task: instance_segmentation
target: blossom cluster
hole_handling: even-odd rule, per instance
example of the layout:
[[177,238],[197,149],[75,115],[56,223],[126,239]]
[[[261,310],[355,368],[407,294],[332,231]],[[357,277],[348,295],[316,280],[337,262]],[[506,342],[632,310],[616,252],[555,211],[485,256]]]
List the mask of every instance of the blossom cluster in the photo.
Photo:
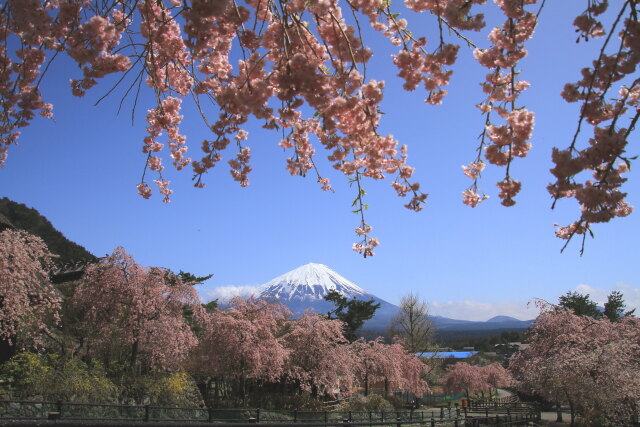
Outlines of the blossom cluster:
[[[532,37],[537,23],[537,15],[523,7],[529,4],[535,4],[536,0],[500,0],[496,2],[507,18],[502,27],[496,27],[487,36],[493,45],[488,49],[474,49],[474,56],[479,63],[490,70],[481,86],[488,98],[477,106],[485,116],[485,128],[482,133],[477,160],[464,169],[464,173],[473,180],[473,184],[463,192],[463,202],[472,207],[489,197],[477,193],[477,186],[479,171],[475,172],[473,165],[479,164],[482,150],[487,161],[492,164],[506,167],[506,177],[496,185],[500,188],[499,196],[504,206],[511,206],[515,204],[514,196],[519,192],[521,184],[510,177],[510,165],[515,157],[525,157],[530,149],[534,122],[534,113],[523,107],[516,106],[516,102],[522,92],[529,87],[529,82],[518,80],[517,63],[528,54],[523,44]],[[493,124],[491,119],[497,115],[503,124]]]
[[[579,102],[581,106],[578,129],[570,146],[565,149],[554,148],[552,158],[555,167],[550,169],[556,180],[547,187],[555,201],[562,198],[574,198],[580,203],[581,217],[567,226],[560,227],[555,231],[558,237],[569,240],[575,235],[582,235],[584,248],[584,237],[594,223],[607,222],[614,218],[628,216],[634,208],[625,200],[626,194],[620,188],[627,179],[623,176],[628,172],[631,159],[625,156],[629,135],[640,117],[640,108],[638,101],[640,94],[640,81],[636,79],[625,85],[624,80],[635,72],[640,61],[640,25],[634,17],[634,6],[630,6],[629,16],[622,20],[627,7],[626,2],[620,9],[619,18],[612,26],[602,48],[599,58],[593,61],[593,66],[581,69],[582,79],[574,83],[567,83],[560,94],[568,102]],[[573,23],[584,40],[605,36],[604,26],[595,18],[605,12],[609,4],[607,1],[590,2],[589,6]],[[580,148],[578,138],[582,122],[593,126],[593,135],[586,146]],[[607,49],[616,30],[621,43],[609,54]],[[611,96],[617,82],[621,83],[616,96]],[[625,125],[625,118],[630,121]]]

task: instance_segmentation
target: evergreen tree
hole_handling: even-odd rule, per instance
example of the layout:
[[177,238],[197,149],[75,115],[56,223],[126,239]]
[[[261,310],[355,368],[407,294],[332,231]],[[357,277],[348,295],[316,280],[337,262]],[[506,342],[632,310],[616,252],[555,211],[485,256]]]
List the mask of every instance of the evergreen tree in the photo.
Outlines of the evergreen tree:
[[572,310],[576,315],[583,316],[588,316],[597,319],[602,318],[602,313],[598,308],[596,303],[590,299],[589,294],[582,295],[578,292],[567,292],[567,294],[560,297],[559,300],[559,306],[563,308]]
[[366,320],[370,319],[374,316],[375,312],[381,305],[372,299],[368,301],[362,301],[354,299],[350,300],[333,289],[323,299],[334,303],[335,309],[328,313],[327,317],[331,319],[335,318],[344,322],[344,336],[351,342],[357,340],[356,331],[360,329]]
[[604,314],[609,320],[613,322],[617,321],[621,318],[629,316],[632,316],[635,311],[635,309],[625,312],[626,306],[624,301],[624,297],[622,293],[618,291],[613,291],[608,297],[607,301],[604,305]]

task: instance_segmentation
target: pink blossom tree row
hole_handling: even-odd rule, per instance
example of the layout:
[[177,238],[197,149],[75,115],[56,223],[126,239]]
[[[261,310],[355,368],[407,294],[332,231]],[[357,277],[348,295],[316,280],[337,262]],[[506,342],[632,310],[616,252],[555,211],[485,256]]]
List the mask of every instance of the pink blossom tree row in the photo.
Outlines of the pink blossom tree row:
[[[514,176],[513,161],[529,154],[535,115],[521,104],[520,95],[531,86],[521,76],[520,61],[527,56],[526,44],[533,36],[545,1],[531,0],[493,0],[505,21],[474,42],[473,37],[485,28],[484,15],[476,10],[486,0],[405,0],[403,8],[384,0],[117,0],[107,3],[97,0],[7,0],[0,8],[0,101],[0,164],[5,162],[9,148],[19,141],[20,129],[31,124],[36,114],[51,118],[54,110],[40,91],[42,81],[58,56],[65,55],[78,64],[79,70],[71,74],[70,91],[81,97],[110,74],[125,96],[137,94],[145,85],[156,96],[146,115],[147,135],[141,143],[146,156],[137,189],[144,198],[150,197],[152,180],[167,203],[172,192],[165,163],[170,162],[176,170],[191,168],[196,187],[203,187],[206,173],[226,158],[233,180],[246,187],[252,167],[247,122],[256,119],[268,129],[280,130],[277,144],[290,153],[285,166],[292,175],[313,175],[323,190],[332,190],[328,179],[316,165],[317,146],[321,146],[332,166],[356,183],[355,210],[360,216],[354,250],[369,257],[378,243],[364,217],[364,180],[391,177],[391,185],[399,196],[408,197],[407,208],[421,211],[427,196],[412,178],[413,168],[407,164],[407,147],[379,131],[384,84],[371,76],[366,67],[374,52],[363,28],[367,25],[396,48],[391,61],[408,92],[423,86],[428,104],[442,103],[462,43],[487,72],[478,78],[485,98],[477,105],[484,117],[478,124],[481,134],[476,155],[463,171],[473,182],[463,193],[463,203],[473,207],[487,198],[477,181],[488,163],[504,169],[503,177],[497,184],[502,205],[512,206],[523,184]],[[636,1],[589,0],[584,10],[577,3],[574,24],[579,40],[601,39],[599,52],[591,64],[585,64],[575,82],[568,83],[560,95],[567,101],[581,104],[574,138],[553,151],[553,182],[547,187],[554,199],[575,198],[582,208],[576,221],[557,229],[558,237],[569,240],[578,235],[584,237],[594,224],[628,215],[632,209],[621,189],[632,158],[625,154],[631,133],[640,115],[638,107],[640,92],[636,71],[640,56],[640,32]],[[182,105],[185,97],[192,97],[211,134],[198,144],[200,153],[187,149],[187,137],[180,131]],[[439,36],[430,43],[410,26],[400,12],[431,14]],[[590,136],[582,138],[586,126],[591,127]]]
[[313,397],[328,395],[348,394],[357,387],[363,387],[366,393],[370,384],[375,382],[388,384],[388,391],[405,390],[421,395],[429,388],[424,378],[429,368],[417,358],[405,351],[400,344],[387,345],[377,341],[367,342],[360,340],[350,344],[344,336],[342,322],[309,312],[295,319],[285,307],[260,300],[234,298],[228,310],[218,310],[209,314],[205,321],[199,344],[195,349],[189,363],[189,369],[201,378],[206,378],[213,400],[228,397],[230,393],[244,403],[250,398],[267,393],[295,394],[306,391]]

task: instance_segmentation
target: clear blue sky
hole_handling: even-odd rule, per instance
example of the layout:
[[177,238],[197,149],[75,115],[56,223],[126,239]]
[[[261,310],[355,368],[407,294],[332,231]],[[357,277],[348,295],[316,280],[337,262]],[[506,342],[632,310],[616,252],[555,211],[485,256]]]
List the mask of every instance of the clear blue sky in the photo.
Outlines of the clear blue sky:
[[[395,304],[407,292],[417,292],[432,304],[432,312],[459,318],[485,319],[494,314],[514,314],[527,301],[537,297],[556,302],[559,295],[579,287],[596,295],[621,288],[629,301],[640,306],[640,283],[637,263],[640,213],[594,228],[596,239],[588,241],[585,255],[580,258],[578,241],[560,255],[563,242],[554,237],[554,223],[567,224],[578,217],[577,204],[565,200],[552,212],[546,186],[551,180],[551,146],[567,146],[577,124],[577,106],[566,104],[558,95],[564,84],[579,79],[579,69],[587,64],[600,44],[575,44],[576,35],[570,25],[579,10],[568,8],[570,2],[547,2],[538,31],[528,46],[530,55],[521,63],[522,77],[533,85],[521,99],[537,115],[530,157],[515,161],[511,175],[524,183],[515,208],[500,207],[495,184],[504,171],[488,167],[481,186],[492,198],[473,210],[461,204],[461,193],[470,183],[459,167],[471,160],[484,122],[474,105],[483,99],[479,84],[485,73],[474,61],[470,50],[462,47],[445,104],[435,107],[424,104],[424,91],[404,92],[393,71],[386,41],[374,38],[372,44],[377,50],[367,76],[387,82],[381,131],[391,133],[409,146],[410,164],[416,167],[415,177],[430,195],[425,210],[417,214],[406,210],[386,181],[366,183],[370,208],[366,216],[381,244],[373,258],[363,259],[351,250],[357,218],[349,209],[354,195],[346,180],[331,169],[319,148],[317,159],[323,173],[331,178],[336,194],[321,191],[315,180],[289,176],[284,167],[287,154],[277,146],[279,135],[262,130],[254,122],[247,128],[253,156],[250,187],[242,189],[230,177],[225,161],[207,176],[205,190],[191,187],[190,172],[166,170],[175,192],[169,205],[162,204],[159,196],[145,201],[136,193],[145,158],[141,150],[146,110],[153,106],[147,93],[141,98],[132,127],[130,100],[117,116],[118,96],[93,105],[109,86],[99,84],[83,99],[72,98],[67,79],[81,75],[77,68],[61,60],[48,76],[42,90],[47,101],[54,104],[55,121],[40,119],[24,131],[18,147],[11,147],[6,167],[0,170],[0,194],[37,209],[67,236],[100,257],[123,245],[141,264],[215,275],[201,290],[204,297],[215,287],[257,285],[307,262],[323,263],[374,294]],[[192,108],[187,108],[181,131],[187,135],[193,157],[197,157],[199,142],[209,134]],[[624,188],[632,205],[640,207],[640,177],[634,167]],[[436,42],[432,19],[409,17],[417,35],[423,27],[430,42]],[[489,46],[483,33],[470,35],[481,46]],[[640,154],[635,134],[629,154]],[[492,13],[488,25],[500,23]]]

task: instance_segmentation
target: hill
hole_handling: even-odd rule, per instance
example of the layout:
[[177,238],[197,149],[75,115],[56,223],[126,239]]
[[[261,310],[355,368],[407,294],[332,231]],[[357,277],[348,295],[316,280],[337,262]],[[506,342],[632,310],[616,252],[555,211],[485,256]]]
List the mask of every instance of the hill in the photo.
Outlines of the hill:
[[40,237],[48,247],[51,252],[60,256],[59,263],[65,263],[80,260],[96,261],[98,259],[83,247],[69,240],[59,231],[54,227],[48,219],[39,213],[36,209],[30,208],[23,204],[17,203],[5,197],[0,200],[0,216],[4,216],[13,227],[23,230],[29,233]]

